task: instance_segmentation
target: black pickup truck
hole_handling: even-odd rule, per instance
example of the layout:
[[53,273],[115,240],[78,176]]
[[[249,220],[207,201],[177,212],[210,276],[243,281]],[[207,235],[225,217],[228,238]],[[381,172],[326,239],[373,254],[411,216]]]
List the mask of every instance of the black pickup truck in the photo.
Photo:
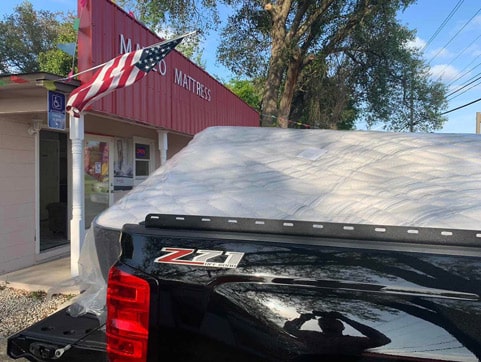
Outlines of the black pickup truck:
[[8,353],[13,359],[22,357],[35,361],[224,361],[480,361],[481,354],[481,231],[245,218],[149,214],[141,224],[125,224],[120,234],[121,256],[109,270],[105,323],[89,313],[73,318],[66,308],[8,339]]
[[479,361],[481,357],[481,148],[480,135],[430,134],[407,134],[382,132],[278,129],[253,127],[211,127],[197,134],[188,145],[111,207],[96,217],[83,244],[79,265],[86,288],[73,305],[8,338],[8,353],[12,358],[25,357],[33,361],[163,361],[318,361],[322,360],[435,361]]

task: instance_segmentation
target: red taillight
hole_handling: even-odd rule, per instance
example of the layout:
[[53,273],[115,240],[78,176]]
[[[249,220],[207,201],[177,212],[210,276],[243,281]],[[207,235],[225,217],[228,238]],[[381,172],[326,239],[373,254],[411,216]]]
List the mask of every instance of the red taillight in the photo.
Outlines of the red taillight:
[[150,293],[150,288],[147,281],[138,277],[122,271],[115,267],[111,267],[109,274],[107,292],[107,320],[106,324],[107,346],[108,357],[110,362],[136,362],[147,361],[147,351],[149,327]]

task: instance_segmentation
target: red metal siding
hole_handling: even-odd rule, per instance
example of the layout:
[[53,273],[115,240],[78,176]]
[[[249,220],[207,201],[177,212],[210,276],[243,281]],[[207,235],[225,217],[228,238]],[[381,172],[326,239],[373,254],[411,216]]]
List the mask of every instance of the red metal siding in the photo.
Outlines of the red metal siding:
[[[259,114],[199,67],[174,50],[165,59],[162,69],[166,73],[162,76],[159,71],[153,72],[128,88],[120,89],[106,96],[92,105],[91,109],[102,113],[111,114],[134,121],[192,135],[207,127],[223,125],[248,126],[259,126]],[[79,33],[79,71],[85,70],[114,58],[121,53],[121,35],[125,40],[124,45],[131,41],[131,50],[135,50],[137,45],[148,46],[162,40],[110,1],[106,0],[89,0],[84,8],[79,5],[80,28]],[[90,72],[81,76],[81,81],[87,81],[94,73]],[[178,83],[182,73],[182,85]]]

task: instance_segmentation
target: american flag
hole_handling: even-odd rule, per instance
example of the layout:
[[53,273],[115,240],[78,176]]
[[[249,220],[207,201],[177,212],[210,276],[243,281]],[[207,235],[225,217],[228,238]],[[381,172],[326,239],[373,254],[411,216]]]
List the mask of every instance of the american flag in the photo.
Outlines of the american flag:
[[185,36],[182,36],[159,44],[120,55],[104,64],[88,82],[75,89],[71,94],[67,102],[66,109],[71,115],[78,118],[83,110],[92,103],[117,89],[129,86],[142,78],[179,44]]

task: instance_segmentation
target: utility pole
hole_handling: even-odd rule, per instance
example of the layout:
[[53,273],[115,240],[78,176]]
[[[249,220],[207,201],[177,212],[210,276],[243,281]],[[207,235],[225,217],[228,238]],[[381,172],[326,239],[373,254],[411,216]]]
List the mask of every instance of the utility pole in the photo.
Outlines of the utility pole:
[[476,112],[476,134],[480,134],[481,132],[481,112]]

